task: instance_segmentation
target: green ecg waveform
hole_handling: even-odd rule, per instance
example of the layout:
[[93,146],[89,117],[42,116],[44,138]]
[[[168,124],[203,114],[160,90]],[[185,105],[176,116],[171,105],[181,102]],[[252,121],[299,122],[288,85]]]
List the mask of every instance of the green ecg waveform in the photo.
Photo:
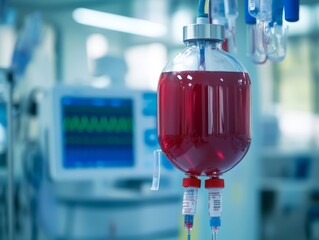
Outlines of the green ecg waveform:
[[64,120],[64,130],[67,132],[83,132],[94,133],[92,132],[101,133],[105,132],[110,133],[128,133],[132,131],[132,119],[128,117],[107,117],[85,116],[73,116],[71,117],[66,117]]

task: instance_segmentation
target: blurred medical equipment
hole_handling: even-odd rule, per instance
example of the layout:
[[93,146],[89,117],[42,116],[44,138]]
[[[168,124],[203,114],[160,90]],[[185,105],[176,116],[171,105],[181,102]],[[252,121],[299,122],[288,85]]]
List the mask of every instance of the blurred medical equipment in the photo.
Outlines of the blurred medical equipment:
[[6,103],[3,94],[4,93],[3,84],[1,84],[1,72],[0,74],[0,239],[5,239],[7,230],[6,225],[7,220],[6,213],[7,208],[6,210],[7,205],[5,204],[6,202],[6,187],[5,177],[2,173],[2,170],[5,169],[6,163],[6,159],[7,137],[6,139],[7,124]]
[[247,29],[248,46],[247,53],[254,63],[263,64],[268,59],[274,62],[278,62],[283,61],[286,55],[288,32],[288,26],[283,26],[283,12],[285,12],[285,20],[289,22],[295,22],[299,20],[299,0],[295,0],[291,1],[287,0],[245,0],[245,19],[248,26]]
[[5,155],[7,144],[6,133],[7,123],[6,116],[7,118],[6,109],[6,104],[4,100],[1,95],[1,91],[0,93],[0,166],[2,166],[2,168],[5,164]]
[[[101,89],[85,87],[55,86],[48,94],[41,107],[41,124],[48,138],[48,161],[50,165],[50,175],[55,180],[80,178],[92,179],[92,177],[111,179],[130,175],[137,176],[149,175],[149,168],[153,164],[146,159],[152,156],[154,148],[158,145],[156,133],[156,93],[124,89]],[[108,176],[111,172],[113,176]]]
[[[288,26],[283,26],[283,12],[285,12],[285,20],[289,22],[295,22],[299,20],[299,0],[295,0],[291,1],[287,0],[245,0],[245,18],[247,26],[247,54],[255,63],[260,64],[265,63],[268,59],[275,62],[283,61],[285,57],[287,48]],[[236,20],[238,16],[238,0],[210,0],[210,14],[211,22],[215,24],[219,24],[224,26],[226,30],[226,38],[231,40],[234,49],[236,52]]]
[[13,54],[12,59],[10,70],[13,71],[16,77],[21,77],[24,73],[28,64],[30,61],[37,45],[41,42],[41,27],[42,29],[41,20],[41,16],[39,13],[35,13],[26,17],[24,25],[17,39]]
[[[14,153],[13,149],[14,145],[14,132],[13,123],[14,119],[13,114],[13,96],[15,84],[23,75],[36,47],[40,43],[41,37],[41,18],[39,14],[35,13],[28,16],[25,20],[24,25],[17,39],[14,49],[10,65],[8,69],[1,69],[6,74],[7,92],[6,96],[7,104],[7,178],[7,218],[8,234],[7,239],[11,240],[15,239],[14,228],[15,221],[14,204],[14,159],[13,155]],[[6,3],[2,0],[1,12],[5,7]]]
[[30,201],[34,206],[33,219],[39,219],[37,223],[50,239],[176,239],[178,232],[178,206],[180,202],[180,197],[174,180],[176,176],[175,171],[169,161],[162,161],[162,179],[164,191],[156,195],[149,194],[150,180],[153,168],[152,159],[154,149],[158,148],[158,142],[156,132],[156,96],[155,92],[124,89],[101,89],[85,86],[81,87],[67,86],[56,86],[48,91],[44,99],[40,100],[41,150],[42,156],[38,156],[39,150],[34,150],[34,156],[29,159],[34,162],[29,166],[29,175],[32,175],[32,169],[37,169],[37,174],[32,177],[32,183],[35,193]]
[[[251,104],[250,80],[247,71],[236,58],[223,51],[221,47],[225,35],[223,26],[209,23],[208,11],[204,10],[208,1],[200,1],[199,5],[197,23],[184,27],[183,39],[186,45],[185,49],[166,65],[160,77],[158,88],[158,138],[162,151],[173,164],[187,175],[182,184],[185,188],[183,200],[182,213],[184,217],[184,225],[187,231],[187,239],[191,239],[191,232],[196,209],[198,189],[201,185],[201,180],[197,177],[202,176],[209,177],[205,182],[205,187],[208,191],[209,224],[212,232],[212,239],[216,239],[217,232],[221,226],[222,200],[222,195],[221,191],[224,187],[224,180],[219,177],[234,167],[241,161],[248,151],[251,140],[250,126],[251,116],[250,108]],[[226,17],[232,33],[235,31],[234,22],[236,15],[230,8],[231,3],[227,1],[225,8]],[[154,182],[158,181],[158,174],[155,175]],[[158,156],[155,160],[155,164],[159,163]]]
[[311,195],[310,204],[311,202],[311,204],[307,213],[306,224],[306,233],[307,239],[312,240],[318,240],[319,238],[319,188],[316,192],[315,190]]
[[125,77],[127,73],[128,69],[128,67],[124,59],[117,56],[105,55],[103,56],[98,58],[94,60],[93,65],[93,75],[99,77],[103,76],[107,76],[111,80],[110,84],[112,88],[121,87],[125,86]]

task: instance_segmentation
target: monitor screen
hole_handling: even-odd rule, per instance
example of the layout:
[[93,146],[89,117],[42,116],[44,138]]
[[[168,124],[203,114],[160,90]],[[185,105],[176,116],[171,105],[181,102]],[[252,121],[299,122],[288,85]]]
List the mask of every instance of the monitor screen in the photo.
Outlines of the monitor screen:
[[133,103],[132,99],[124,98],[103,98],[81,97],[74,97],[66,96],[61,99],[62,119],[62,143],[63,167],[68,169],[83,168],[103,168],[126,167],[130,167],[134,166],[133,144]]

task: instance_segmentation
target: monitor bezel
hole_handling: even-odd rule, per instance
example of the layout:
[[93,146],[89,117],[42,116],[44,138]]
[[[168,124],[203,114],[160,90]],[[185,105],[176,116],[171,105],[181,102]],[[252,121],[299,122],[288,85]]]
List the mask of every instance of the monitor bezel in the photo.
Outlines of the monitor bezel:
[[[143,141],[143,127],[140,123],[143,117],[138,111],[143,108],[140,91],[134,91],[127,89],[100,89],[89,87],[56,87],[52,89],[49,99],[49,107],[51,107],[52,111],[47,111],[48,127],[48,144],[52,147],[48,148],[49,154],[49,170],[51,178],[55,180],[71,180],[86,179],[90,180],[95,179],[113,179],[117,177],[150,177],[152,174],[152,167],[153,159],[149,159],[150,166],[145,167],[142,161],[138,160],[141,156],[139,144]],[[62,147],[63,141],[58,140],[62,138],[62,129],[61,122],[62,115],[61,104],[61,99],[66,96],[82,97],[119,98],[132,99],[133,115],[133,149],[137,150],[133,152],[134,166],[132,167],[109,168],[67,169],[63,167],[63,151]]]

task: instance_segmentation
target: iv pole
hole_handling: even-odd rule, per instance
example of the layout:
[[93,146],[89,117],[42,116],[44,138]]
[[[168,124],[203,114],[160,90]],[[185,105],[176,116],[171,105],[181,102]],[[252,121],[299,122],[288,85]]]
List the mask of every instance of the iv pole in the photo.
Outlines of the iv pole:
[[17,40],[15,48],[13,52],[11,67],[8,69],[0,69],[6,74],[7,86],[8,90],[7,93],[7,136],[8,140],[7,155],[7,210],[8,232],[8,236],[7,240],[15,240],[15,220],[14,197],[14,150],[14,126],[13,122],[14,118],[13,113],[13,99],[15,80],[15,75],[23,74],[27,65],[31,58],[33,52],[36,46],[40,43],[41,31],[41,17],[39,13],[35,13],[26,18],[25,25],[18,39]]
[[12,71],[8,71],[7,74],[8,91],[7,102],[7,126],[8,131],[7,135],[8,139],[7,168],[7,194],[8,216],[8,240],[15,240],[14,228],[15,222],[14,199],[14,155],[13,146],[14,142],[13,139],[14,135],[13,120],[13,100],[14,76]]
[[6,162],[7,168],[7,215],[8,233],[7,231],[8,240],[14,240],[15,238],[14,228],[15,222],[14,198],[14,158],[14,153],[13,149],[14,143],[14,134],[13,119],[14,121],[13,112],[13,102],[14,76],[13,71],[10,70],[0,69],[5,72],[7,84],[7,137],[8,141],[7,150],[7,164]]
[[13,138],[14,138],[13,115],[13,98],[14,80],[14,76],[13,71],[6,69],[0,68],[0,71],[4,73],[6,78],[7,86],[7,102],[6,106],[7,116],[7,137],[8,141],[7,150],[7,160],[6,164],[7,170],[7,203],[6,201],[7,209],[7,222],[8,226],[7,233],[8,240],[14,240],[15,238],[14,228],[15,222],[14,199],[14,154],[13,147],[14,143]]

